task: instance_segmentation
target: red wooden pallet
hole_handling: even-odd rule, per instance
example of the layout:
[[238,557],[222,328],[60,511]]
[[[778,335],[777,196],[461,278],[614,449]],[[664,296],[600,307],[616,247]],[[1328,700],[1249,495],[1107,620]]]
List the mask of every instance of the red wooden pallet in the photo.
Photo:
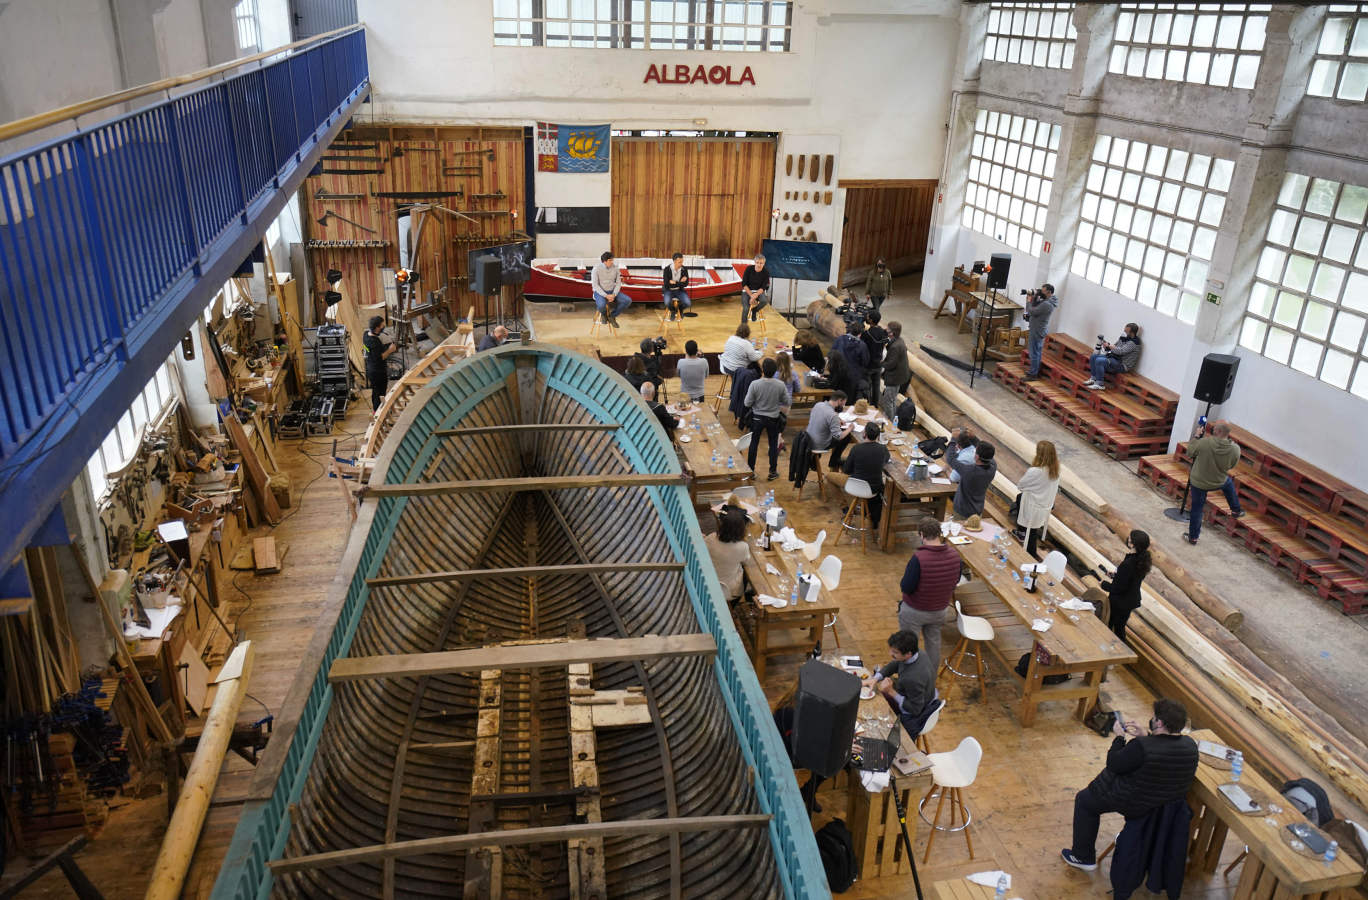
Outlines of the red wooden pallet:
[[1368,579],[1350,571],[1335,561],[1322,561],[1309,563],[1309,583],[1313,584],[1318,594],[1324,599],[1339,603],[1344,614],[1356,614],[1364,611],[1365,597],[1368,597]]
[[1237,491],[1242,506],[1249,511],[1263,514],[1274,520],[1290,533],[1296,536],[1303,536],[1308,520],[1318,512],[1299,498],[1284,490],[1264,476],[1252,474],[1242,474],[1235,478]]
[[1327,557],[1335,560],[1358,575],[1368,575],[1368,532],[1343,520],[1327,515],[1315,515],[1308,520],[1304,536],[1309,543],[1324,550]]
[[1368,529],[1368,493],[1354,489],[1338,492],[1332,501],[1330,513],[1351,522],[1361,528]]

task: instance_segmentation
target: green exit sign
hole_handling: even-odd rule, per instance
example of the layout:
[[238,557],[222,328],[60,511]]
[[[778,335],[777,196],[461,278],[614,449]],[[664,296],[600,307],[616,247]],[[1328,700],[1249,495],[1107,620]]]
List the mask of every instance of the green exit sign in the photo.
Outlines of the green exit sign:
[[1205,299],[1208,303],[1219,306],[1221,302],[1221,297],[1217,294],[1213,292],[1207,292]]

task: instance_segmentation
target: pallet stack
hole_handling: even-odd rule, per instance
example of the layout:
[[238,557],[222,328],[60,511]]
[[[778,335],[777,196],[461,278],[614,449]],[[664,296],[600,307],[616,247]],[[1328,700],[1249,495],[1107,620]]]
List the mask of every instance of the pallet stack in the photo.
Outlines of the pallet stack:
[[1020,363],[1001,362],[996,367],[994,377],[1068,428],[1101,448],[1110,456],[1123,460],[1159,453],[1167,449],[1178,404],[1178,395],[1135,373],[1109,375],[1106,391],[1092,391],[1082,386],[1090,378],[1088,360],[1091,350],[1081,342],[1067,335],[1055,333],[1047,336],[1040,370],[1041,381],[1025,381],[1029,360],[1027,350],[1022,350]]
[[[1340,604],[1344,614],[1362,613],[1368,593],[1368,494],[1234,425],[1231,436],[1242,449],[1241,460],[1233,474],[1245,517],[1234,519],[1221,493],[1210,492],[1203,521],[1221,528],[1276,567],[1287,569],[1298,583],[1310,586],[1323,598]],[[1167,495],[1179,499],[1186,488],[1191,461],[1186,443],[1180,443],[1177,453],[1144,457],[1140,461],[1138,473]]]
[[9,819],[13,826],[13,839],[24,852],[35,855],[57,848],[79,835],[93,836],[104,824],[108,815],[108,805],[102,798],[88,795],[73,755],[77,741],[72,734],[54,733],[49,735],[36,735],[22,742],[10,740],[9,751],[15,774],[6,795]]

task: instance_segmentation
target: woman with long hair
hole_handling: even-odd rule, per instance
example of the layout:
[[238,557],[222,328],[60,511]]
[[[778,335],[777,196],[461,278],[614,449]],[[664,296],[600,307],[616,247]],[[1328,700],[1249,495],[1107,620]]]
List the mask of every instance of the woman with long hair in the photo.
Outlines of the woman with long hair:
[[859,382],[858,377],[852,370],[842,354],[834,353],[827,357],[827,369],[826,374],[832,389],[842,391],[853,403],[860,395],[857,390]]
[[642,383],[650,380],[643,360],[639,354],[629,358],[625,369],[624,376],[628,382],[632,384],[633,388],[639,391]]
[[735,600],[741,597],[743,582],[743,563],[750,557],[750,549],[745,540],[746,531],[749,523],[746,511],[736,506],[725,504],[717,514],[718,527],[717,531],[705,537],[705,542],[724,592],[729,600]]
[[1043,536],[1056,499],[1060,476],[1060,468],[1055,445],[1046,439],[1037,442],[1034,458],[1031,465],[1018,482],[1019,494],[1016,518],[1017,528],[1014,532],[1018,538],[1025,541],[1027,552],[1036,558],[1038,540]]
[[1108,592],[1110,601],[1109,626],[1122,642],[1126,642],[1126,624],[1132,612],[1141,606],[1141,585],[1152,567],[1149,534],[1139,530],[1132,530],[1126,543],[1130,551],[1118,566],[1112,580],[1102,582],[1101,587]]
[[814,372],[821,372],[825,367],[825,357],[819,343],[815,332],[810,329],[801,329],[796,332],[794,340],[793,357],[796,361],[801,362]]
[[777,368],[776,378],[784,384],[788,393],[788,401],[791,406],[793,400],[793,396],[801,387],[801,383],[792,366],[792,360],[789,354],[781,351],[775,357]]

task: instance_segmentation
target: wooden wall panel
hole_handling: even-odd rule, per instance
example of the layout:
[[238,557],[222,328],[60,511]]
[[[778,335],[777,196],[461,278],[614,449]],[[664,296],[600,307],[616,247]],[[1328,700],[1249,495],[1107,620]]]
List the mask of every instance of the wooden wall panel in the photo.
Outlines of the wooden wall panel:
[[776,144],[768,139],[614,138],[612,149],[612,251],[620,257],[668,257],[675,251],[712,257],[749,257],[759,252],[762,239],[769,236]]
[[924,261],[937,183],[935,179],[879,182],[866,184],[841,182],[841,186],[846,189],[845,216],[839,271],[843,274],[849,270],[870,265],[881,256],[891,263],[895,259],[912,257],[916,266]]
[[[472,305],[483,315],[483,298],[466,290],[468,250],[528,238],[522,231],[526,196],[523,134],[521,128],[450,127],[360,127],[342,133],[326,155],[324,169],[379,169],[378,174],[322,174],[306,179],[304,190],[309,217],[303,228],[316,297],[326,290],[325,273],[330,267],[342,270],[348,294],[363,306],[383,302],[385,285],[381,269],[399,266],[397,211],[406,202],[432,202],[461,212],[498,213],[478,216],[474,223],[437,213],[429,216],[414,266],[420,271],[422,296],[446,285],[450,311],[463,315]],[[462,191],[462,196],[413,201],[375,196],[377,192],[435,192]],[[318,241],[388,241],[382,247],[327,247]],[[317,221],[329,210],[375,231],[375,235],[333,217],[323,226]],[[479,173],[444,174],[447,166],[479,166]],[[364,195],[359,199],[325,199],[317,196],[319,192]],[[510,313],[513,288],[506,288],[505,310]],[[501,193],[504,197],[476,198],[471,195]],[[376,144],[375,150],[347,145]],[[517,211],[517,218],[502,213]]]

